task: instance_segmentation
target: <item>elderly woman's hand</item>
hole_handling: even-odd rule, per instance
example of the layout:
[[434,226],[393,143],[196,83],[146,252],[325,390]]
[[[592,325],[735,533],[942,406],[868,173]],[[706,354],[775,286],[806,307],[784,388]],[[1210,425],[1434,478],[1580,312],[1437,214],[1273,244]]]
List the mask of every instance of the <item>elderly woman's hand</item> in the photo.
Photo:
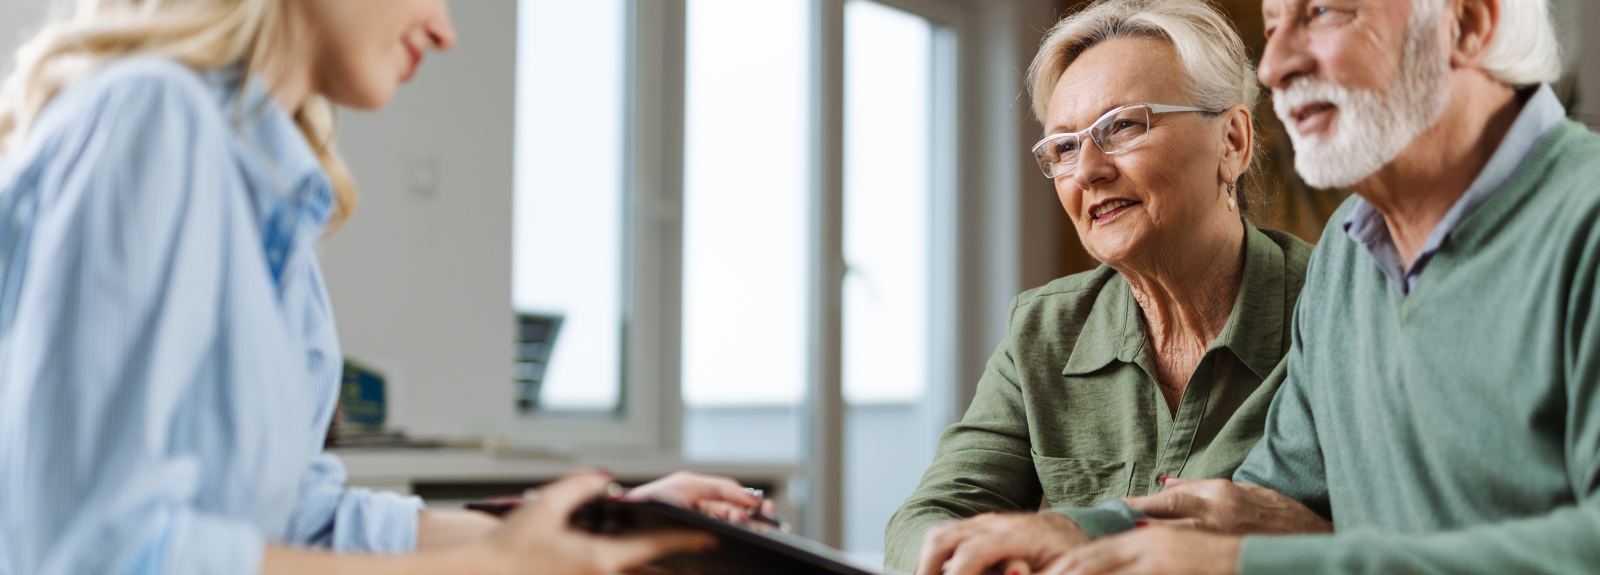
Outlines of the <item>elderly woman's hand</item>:
[[1129,507],[1153,518],[1151,523],[1231,534],[1277,534],[1332,533],[1333,525],[1299,502],[1276,491],[1247,483],[1238,483],[1224,479],[1188,480],[1172,478],[1166,480],[1166,490],[1147,496],[1124,498]]
[[979,515],[966,520],[939,524],[929,529],[925,535],[915,575],[978,575],[998,564],[1004,564],[1006,575],[1026,574],[1055,562],[1065,552],[1090,540],[1087,534],[1069,518],[1059,513],[991,513]]

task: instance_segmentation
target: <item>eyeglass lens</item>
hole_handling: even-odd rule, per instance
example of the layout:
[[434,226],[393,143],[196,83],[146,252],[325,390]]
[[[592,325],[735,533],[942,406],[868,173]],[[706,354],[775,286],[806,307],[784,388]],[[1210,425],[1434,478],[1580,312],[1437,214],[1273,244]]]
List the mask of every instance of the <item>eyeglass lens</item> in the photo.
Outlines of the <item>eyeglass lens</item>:
[[[1098,120],[1089,132],[1102,152],[1109,154],[1124,151],[1140,144],[1147,138],[1150,120],[1149,107],[1136,106],[1119,110]],[[1074,170],[1078,165],[1083,144],[1080,134],[1063,134],[1055,139],[1047,140],[1035,152],[1041,167],[1047,176],[1052,178],[1067,174]]]

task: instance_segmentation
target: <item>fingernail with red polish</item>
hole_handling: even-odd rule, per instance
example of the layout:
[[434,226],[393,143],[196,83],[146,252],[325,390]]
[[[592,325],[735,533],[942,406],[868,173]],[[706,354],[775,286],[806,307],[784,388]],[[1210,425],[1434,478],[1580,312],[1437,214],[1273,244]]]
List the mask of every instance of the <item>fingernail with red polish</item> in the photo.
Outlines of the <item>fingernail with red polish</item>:
[[1143,528],[1148,526],[1148,521],[1142,520],[1135,520],[1134,523],[1136,528]]
[[1174,477],[1170,476],[1163,475],[1158,477],[1158,481],[1164,485],[1170,480]]

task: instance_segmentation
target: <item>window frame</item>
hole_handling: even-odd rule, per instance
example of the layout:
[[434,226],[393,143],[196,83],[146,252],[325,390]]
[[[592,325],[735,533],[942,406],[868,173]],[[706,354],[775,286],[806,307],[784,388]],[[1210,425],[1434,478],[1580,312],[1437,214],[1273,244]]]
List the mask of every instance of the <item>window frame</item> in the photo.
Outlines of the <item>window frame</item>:
[[681,321],[681,298],[684,44],[685,0],[630,0],[624,3],[624,144],[623,205],[624,253],[620,400],[618,410],[601,412],[553,411],[514,416],[510,440],[519,447],[566,453],[677,455],[681,446],[680,347],[675,332]]

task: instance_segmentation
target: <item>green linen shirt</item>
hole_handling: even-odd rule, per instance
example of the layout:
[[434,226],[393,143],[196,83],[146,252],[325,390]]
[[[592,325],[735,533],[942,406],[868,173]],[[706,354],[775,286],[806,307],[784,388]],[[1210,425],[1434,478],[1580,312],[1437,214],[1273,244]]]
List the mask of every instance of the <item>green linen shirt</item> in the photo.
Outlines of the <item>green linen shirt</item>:
[[[1295,321],[1286,379],[1272,407],[1262,441],[1236,474],[1235,480],[1263,485],[1298,499],[1336,523],[1332,536],[1246,537],[1241,556],[1242,573],[1579,573],[1600,571],[1600,138],[1579,124],[1565,122],[1547,136],[1500,190],[1463,221],[1419,275],[1410,295],[1401,295],[1364,249],[1333,225],[1325,232],[1313,260]],[[1348,202],[1333,218],[1339,222],[1352,208]]]
[[1264,418],[1275,388],[1261,385],[1289,349],[1288,328],[1312,246],[1288,234],[1246,225],[1245,269],[1239,292],[1226,326],[1192,373],[1173,418],[1160,390],[1142,313],[1126,280],[1109,266],[1063,278],[1017,296],[1012,303],[1006,336],[989,361],[964,419],[943,432],[934,460],[919,486],[889,521],[886,536],[886,565],[910,572],[914,568],[924,532],[935,523],[996,511],[1038,510],[1043,505],[1082,506],[1156,490],[1159,476],[1226,477],[1232,474],[1261,435]]

